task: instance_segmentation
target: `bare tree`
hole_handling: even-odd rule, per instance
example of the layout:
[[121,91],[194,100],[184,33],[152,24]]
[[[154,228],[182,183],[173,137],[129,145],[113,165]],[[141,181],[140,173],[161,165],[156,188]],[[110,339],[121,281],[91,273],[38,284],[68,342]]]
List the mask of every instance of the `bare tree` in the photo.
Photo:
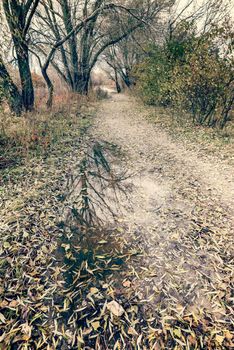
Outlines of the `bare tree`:
[[[142,59],[146,55],[146,51],[148,43],[145,34],[150,32],[141,30],[131,35],[127,38],[116,44],[108,48],[103,54],[103,58],[112,71],[112,74],[110,71],[110,76],[113,81],[115,81],[117,91],[120,92],[120,88],[119,77],[126,87],[130,88],[134,82],[132,73],[135,67]],[[147,43],[145,46],[145,41]]]
[[29,31],[33,17],[39,4],[40,0],[29,0],[25,1],[11,0],[2,0],[3,8],[8,25],[11,35],[15,52],[16,53],[17,61],[21,83],[22,91],[22,99],[23,105],[26,111],[32,110],[34,106],[34,92],[32,79],[29,61]]
[[146,24],[135,31],[133,33],[123,40],[105,50],[102,56],[107,64],[112,70],[108,69],[111,79],[117,82],[120,78],[126,87],[130,88],[135,81],[133,72],[136,67],[148,54],[148,50],[151,45],[160,44],[164,41],[167,26],[167,22],[165,20],[163,11],[157,16]]
[[[52,103],[53,93],[53,85],[51,80],[48,75],[47,70],[51,62],[53,66],[61,76],[67,82],[71,81],[73,83],[71,87],[76,91],[81,93],[88,92],[83,89],[87,86],[88,90],[88,84],[90,77],[90,69],[88,73],[83,65],[77,67],[81,69],[81,71],[77,71],[83,74],[78,75],[79,81],[78,79],[77,83],[80,89],[74,89],[74,82],[71,78],[76,76],[69,71],[68,60],[66,56],[66,51],[63,46],[73,38],[74,39],[82,30],[82,29],[87,27],[89,23],[93,21],[100,11],[100,7],[96,7],[90,15],[81,20],[78,20],[78,22],[71,30],[71,31],[62,35],[57,35],[55,41],[53,45],[49,46],[49,50],[47,54],[41,46],[35,45],[36,49],[39,50],[40,55],[34,52],[38,59],[41,67],[42,74],[47,84],[48,89],[49,93],[49,97],[47,102],[47,106],[51,107]],[[69,81],[64,73],[54,61],[54,57],[59,48],[61,49],[62,55],[62,62],[64,66],[65,70],[69,76]],[[40,54],[42,54],[45,56],[45,60],[43,64],[41,62]],[[110,4],[103,7],[102,9],[108,9],[114,6]],[[49,9],[45,8],[47,15],[49,14],[48,10]],[[42,18],[41,13],[38,17]],[[86,84],[84,87],[84,79]],[[72,67],[74,69],[73,64]]]
[[127,1],[118,1],[109,3],[108,1],[100,0],[87,1],[82,2],[75,0],[70,1],[66,0],[42,1],[42,7],[38,13],[38,22],[34,32],[42,38],[35,47],[39,55],[43,56],[46,63],[42,64],[44,73],[51,63],[60,76],[68,85],[72,90],[82,94],[87,94],[89,86],[91,72],[98,60],[100,56],[107,48],[112,46],[123,40],[133,33],[137,29],[150,23],[160,11],[169,5],[170,1],[151,1],[147,0]]
[[[171,0],[116,0],[112,2],[105,0],[27,0],[23,1],[15,0],[3,0],[2,4],[12,41],[13,47],[13,57],[15,53],[21,82],[22,92],[22,105],[26,111],[32,110],[34,105],[34,92],[30,64],[30,53],[35,54],[41,67],[42,74],[47,84],[49,93],[48,106],[52,105],[53,89],[53,84],[48,74],[48,69],[51,64],[72,90],[82,94],[87,94],[92,70],[102,53],[107,49],[126,39],[138,29],[150,24],[161,11],[171,5]],[[4,87],[10,87],[13,92],[19,97],[19,92],[7,73],[6,66],[1,58],[1,80],[8,79]],[[125,79],[127,83],[127,73],[125,69]]]
[[192,22],[196,24],[197,29],[200,33],[204,33],[209,30],[214,23],[222,22],[225,17],[229,15],[231,6],[231,0],[202,0],[198,2],[194,0],[186,0],[185,2],[181,0],[176,0],[173,6],[170,7],[168,14],[168,39],[172,38],[174,32],[181,22],[182,21]]
[[186,22],[193,23],[198,33],[208,31],[212,24],[219,22],[227,15],[230,3],[230,0],[203,0],[198,3],[194,0],[188,0],[184,1],[180,0],[171,1],[170,6],[165,8],[169,12],[165,12],[158,20],[157,16],[153,22],[148,21],[147,25],[143,28],[139,29],[124,40],[110,47],[105,51],[103,56],[106,62],[112,70],[109,77],[116,82],[117,91],[119,88],[119,79],[120,77],[127,87],[130,87],[132,82],[131,75],[131,71],[142,58],[147,55],[147,47],[151,46],[149,44],[158,45],[164,44],[165,40],[169,42],[177,32],[177,29],[182,22]]

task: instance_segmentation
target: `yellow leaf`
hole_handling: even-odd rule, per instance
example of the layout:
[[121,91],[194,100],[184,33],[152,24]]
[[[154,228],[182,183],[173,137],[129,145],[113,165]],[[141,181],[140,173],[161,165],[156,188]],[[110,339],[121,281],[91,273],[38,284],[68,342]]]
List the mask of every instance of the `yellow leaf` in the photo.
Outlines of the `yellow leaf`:
[[93,287],[91,288],[90,289],[90,294],[93,295],[98,293],[99,291],[97,288]]
[[174,335],[178,337],[179,339],[181,336],[181,330],[179,329],[174,329],[173,331]]
[[223,342],[225,338],[224,336],[216,335],[215,339],[218,344],[221,345],[222,345]]
[[133,327],[129,327],[128,332],[128,334],[133,335],[138,335],[138,334],[134,328]]
[[9,305],[9,307],[15,308],[16,307],[19,305],[19,301],[17,300],[12,300]]
[[25,341],[28,341],[30,338],[30,336],[25,334],[24,334],[21,339]]
[[102,240],[97,243],[99,244],[104,244],[109,243],[107,241],[103,240]]
[[229,332],[231,331],[226,330],[228,331],[223,332],[225,333],[225,338],[229,340],[233,339],[234,335]]
[[78,336],[77,337],[78,342],[84,344],[84,341],[82,337]]
[[91,325],[95,331],[100,327],[100,322],[98,321],[94,321],[96,322],[92,322]]

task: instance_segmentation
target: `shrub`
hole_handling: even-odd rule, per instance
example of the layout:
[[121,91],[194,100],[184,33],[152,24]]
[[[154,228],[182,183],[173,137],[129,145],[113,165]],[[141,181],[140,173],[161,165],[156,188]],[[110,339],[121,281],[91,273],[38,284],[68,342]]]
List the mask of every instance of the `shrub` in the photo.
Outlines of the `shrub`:
[[163,47],[155,47],[150,49],[148,57],[137,70],[140,91],[145,101],[150,104],[169,105],[175,108],[182,109],[187,112],[192,116],[194,122],[203,125],[224,127],[227,122],[230,118],[234,100],[234,58],[233,53],[234,33],[231,29],[230,25],[226,24],[219,28],[213,26],[210,32],[197,36],[193,27],[185,23],[178,30],[171,39],[165,43]]
[[97,87],[95,90],[95,94],[97,99],[100,100],[106,99],[110,97],[109,96],[108,91],[105,90],[100,87]]
[[[222,129],[229,119],[234,99],[234,81],[233,58],[232,53],[233,49],[231,40],[233,35],[226,27],[220,28],[213,28],[213,31],[209,33],[202,38],[198,38],[195,42],[194,50],[186,54],[186,59],[183,64],[177,63],[174,68],[171,82],[172,89],[173,103],[191,113],[194,122],[201,125],[214,126],[219,125]],[[217,45],[220,45],[220,50]]]
[[166,84],[169,80],[170,70],[169,63],[166,56],[165,51],[156,46],[155,47],[151,46],[148,52],[148,56],[142,63],[137,66],[136,72],[136,76],[140,84],[138,84],[142,98],[147,104],[154,105],[159,104],[166,105],[168,101],[168,92],[166,88]]

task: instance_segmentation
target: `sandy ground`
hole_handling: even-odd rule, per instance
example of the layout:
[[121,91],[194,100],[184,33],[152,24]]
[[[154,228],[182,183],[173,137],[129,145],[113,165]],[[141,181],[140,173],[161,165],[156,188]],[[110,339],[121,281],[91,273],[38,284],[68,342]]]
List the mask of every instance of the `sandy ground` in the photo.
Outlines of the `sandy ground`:
[[224,319],[230,314],[232,286],[234,273],[233,269],[234,197],[234,169],[225,163],[203,153],[186,149],[185,145],[172,139],[168,133],[146,120],[147,109],[139,104],[130,96],[113,94],[111,98],[100,103],[96,124],[92,131],[96,137],[120,146],[123,153],[121,159],[119,167],[123,170],[135,175],[131,178],[132,188],[129,202],[123,202],[124,210],[119,213],[119,218],[127,226],[127,238],[144,252],[141,261],[141,268],[145,273],[145,278],[139,278],[135,285],[140,297],[147,298],[157,304],[165,313],[174,308],[179,313],[185,310],[198,313],[205,310],[213,315],[217,319]]

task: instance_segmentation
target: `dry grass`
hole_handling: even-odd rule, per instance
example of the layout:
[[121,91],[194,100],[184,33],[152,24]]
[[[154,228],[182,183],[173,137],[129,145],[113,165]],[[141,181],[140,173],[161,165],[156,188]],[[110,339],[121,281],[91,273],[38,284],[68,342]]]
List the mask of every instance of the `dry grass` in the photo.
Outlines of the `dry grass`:
[[49,111],[46,109],[45,104],[46,94],[43,88],[37,89],[36,107],[34,113],[26,113],[20,117],[13,116],[9,111],[5,110],[0,111],[0,168],[6,168],[10,164],[17,162],[23,158],[26,158],[40,154],[46,155],[56,141],[68,133],[70,133],[73,127],[79,127],[79,123],[81,112],[87,103],[87,98],[79,96],[80,95],[70,93],[61,89],[60,93],[55,95],[53,108]]
[[234,160],[233,156],[234,142],[234,115],[231,116],[232,120],[227,123],[226,127],[222,130],[218,128],[212,128],[198,125],[194,125],[188,115],[187,115],[182,112],[175,111],[161,107],[149,107],[150,111],[150,115],[149,119],[153,122],[161,126],[163,129],[168,131],[172,136],[186,144],[187,148],[195,148],[204,151],[209,154],[216,155],[222,159],[226,159],[229,163],[233,164]]
[[[55,91],[56,93],[54,94],[52,112],[56,112],[64,110],[65,112],[69,112],[70,110],[74,110],[74,106],[77,106],[77,108],[86,103],[87,103],[87,96],[82,96],[78,94],[68,90],[66,86],[65,86],[61,83],[57,83],[55,86]],[[47,111],[46,103],[47,99],[47,91],[44,87],[39,87],[35,89],[35,109],[38,111]]]

